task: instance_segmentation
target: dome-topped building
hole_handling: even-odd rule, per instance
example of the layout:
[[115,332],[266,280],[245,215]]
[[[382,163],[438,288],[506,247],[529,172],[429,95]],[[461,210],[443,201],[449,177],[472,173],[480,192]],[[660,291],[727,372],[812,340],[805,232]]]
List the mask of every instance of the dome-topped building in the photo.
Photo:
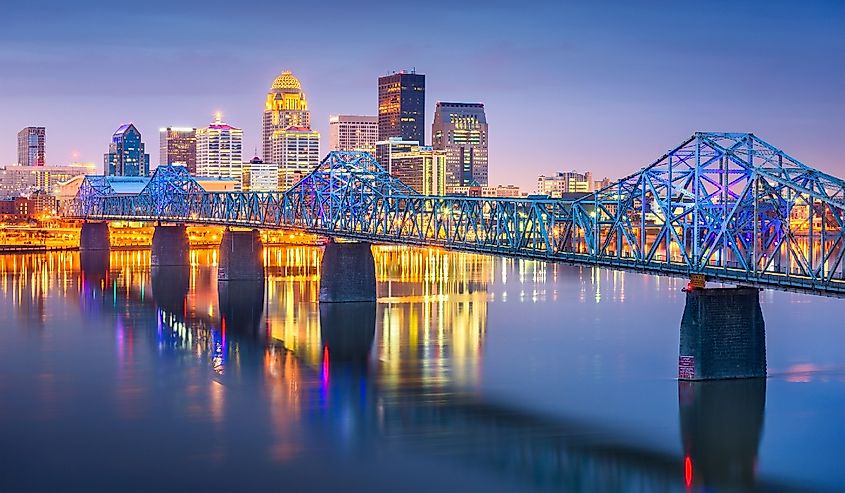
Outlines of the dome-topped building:
[[285,70],[275,78],[267,95],[263,117],[263,139],[262,146],[264,162],[273,163],[277,161],[272,154],[272,135],[278,130],[283,130],[290,127],[301,127],[310,128],[310,113],[305,95],[302,90],[300,81],[289,70]]
[[285,70],[275,79],[270,89],[277,90],[281,90],[294,89],[301,92],[301,85],[299,80],[293,75],[291,71]]

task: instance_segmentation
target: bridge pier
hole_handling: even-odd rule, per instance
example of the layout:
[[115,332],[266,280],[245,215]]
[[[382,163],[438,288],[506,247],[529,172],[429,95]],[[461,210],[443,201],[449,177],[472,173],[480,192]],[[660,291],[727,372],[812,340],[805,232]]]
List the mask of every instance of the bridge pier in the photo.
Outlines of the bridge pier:
[[226,228],[219,248],[218,267],[218,281],[264,281],[263,245],[258,230],[233,230]]
[[92,222],[84,221],[80,231],[80,245],[79,247],[81,251],[108,251],[110,248],[110,239],[109,226],[107,222]]
[[679,380],[701,380],[766,377],[765,326],[759,299],[759,290],[755,288],[730,288],[693,289],[686,292],[686,303],[680,329]]
[[190,264],[190,246],[186,227],[183,223],[176,225],[156,225],[152,239],[151,260],[151,266],[184,266]]
[[319,298],[319,303],[376,302],[375,266],[370,244],[365,242],[353,243],[337,243],[332,241],[326,245],[321,264]]

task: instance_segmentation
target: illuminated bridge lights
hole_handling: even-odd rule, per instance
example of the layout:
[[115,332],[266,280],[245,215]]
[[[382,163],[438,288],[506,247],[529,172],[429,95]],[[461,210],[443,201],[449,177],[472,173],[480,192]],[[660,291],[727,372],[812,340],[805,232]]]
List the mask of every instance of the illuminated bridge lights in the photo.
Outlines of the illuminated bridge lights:
[[362,152],[331,152],[315,170],[285,192],[205,192],[182,166],[160,166],[140,192],[128,193],[112,186],[109,177],[91,176],[85,178],[75,199],[69,202],[63,212],[66,217],[94,220],[164,221],[298,230],[321,235],[379,243],[430,246],[479,253],[570,262],[677,276],[701,273],[714,281],[802,291],[828,295],[845,295],[845,181],[805,165],[750,133],[697,133],[654,162],[635,173],[577,200],[430,196],[420,194],[385,171],[370,154]]

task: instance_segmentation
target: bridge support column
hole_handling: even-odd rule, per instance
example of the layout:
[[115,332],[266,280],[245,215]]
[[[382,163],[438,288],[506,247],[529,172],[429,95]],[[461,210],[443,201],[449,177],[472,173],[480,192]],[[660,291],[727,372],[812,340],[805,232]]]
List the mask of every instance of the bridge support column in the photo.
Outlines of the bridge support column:
[[85,221],[82,225],[80,233],[80,251],[108,251],[110,248],[110,236],[108,223],[104,222],[89,222]]
[[156,225],[152,239],[151,262],[151,266],[180,266],[189,265],[190,247],[187,232],[187,227],[183,224],[178,225]]
[[233,230],[227,229],[224,233],[219,249],[218,268],[218,281],[255,281],[264,279],[263,246],[258,230]]
[[365,242],[355,243],[339,243],[331,242],[326,245],[322,259],[319,295],[319,303],[368,302],[376,302],[375,266],[370,244]]
[[765,326],[759,299],[758,288],[736,288],[693,289],[686,293],[686,303],[680,329],[679,380],[700,380],[766,377]]

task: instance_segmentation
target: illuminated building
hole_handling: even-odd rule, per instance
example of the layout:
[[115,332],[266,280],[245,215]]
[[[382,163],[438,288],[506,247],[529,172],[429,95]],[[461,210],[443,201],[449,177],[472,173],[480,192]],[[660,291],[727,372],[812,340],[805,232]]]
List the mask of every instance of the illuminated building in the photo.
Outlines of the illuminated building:
[[109,148],[109,152],[104,155],[104,174],[111,176],[149,176],[150,172],[149,155],[145,153],[145,147],[140,133],[132,123],[121,125],[114,133]]
[[294,185],[303,177],[315,169],[320,161],[319,141],[320,133],[304,127],[290,127],[285,129],[276,130],[271,137],[272,146],[273,164],[278,165],[279,178],[278,185],[280,190],[286,190]]
[[262,192],[277,191],[279,182],[279,169],[278,165],[264,162],[256,156],[250,161],[243,164],[241,184],[241,190],[245,192]]
[[518,198],[523,196],[521,190],[518,186],[512,185],[485,186],[475,185],[469,185],[467,186],[452,186],[446,188],[446,194],[451,195],[477,197],[489,197],[512,198]]
[[172,164],[185,166],[191,174],[196,174],[196,129],[189,127],[168,127],[160,129],[160,165],[172,165]]
[[274,81],[267,95],[263,117],[262,132],[262,157],[265,162],[274,163],[280,162],[273,155],[273,146],[272,137],[276,131],[286,129],[291,126],[298,127],[310,128],[310,113],[305,95],[302,91],[300,81],[289,71],[283,71]]
[[408,141],[416,141],[421,144],[425,143],[424,115],[425,111],[425,75],[412,72],[402,71],[378,78],[378,140],[385,141],[393,137],[398,137]]
[[432,145],[434,149],[447,151],[447,161],[446,180],[447,186],[468,186],[474,183],[485,187],[488,183],[488,127],[483,103],[467,103],[437,102],[434,120],[432,127]]
[[24,127],[17,135],[18,145],[17,149],[18,155],[18,164],[24,166],[45,166],[45,154],[46,132],[45,127]]
[[445,151],[434,150],[429,146],[421,146],[415,141],[404,141],[399,138],[393,138],[388,140],[377,143],[377,154],[382,157],[380,164],[392,175],[423,195],[445,195],[445,183],[446,155]]
[[242,149],[243,133],[241,129],[230,125],[221,121],[221,113],[216,113],[215,121],[206,127],[196,129],[196,172],[197,176],[234,179],[240,184],[242,171]]
[[77,163],[69,166],[8,166],[0,169],[0,197],[12,197],[26,194],[33,191],[42,190],[53,195],[58,184],[65,182],[76,176],[96,173],[96,166],[92,163]]
[[581,173],[572,171],[570,172],[559,172],[551,176],[540,175],[537,180],[537,193],[547,195],[551,197],[559,198],[568,193],[584,193],[592,191],[593,184],[591,172]]
[[374,155],[379,132],[378,117],[374,116],[348,115],[332,115],[329,119],[329,151],[364,151]]

